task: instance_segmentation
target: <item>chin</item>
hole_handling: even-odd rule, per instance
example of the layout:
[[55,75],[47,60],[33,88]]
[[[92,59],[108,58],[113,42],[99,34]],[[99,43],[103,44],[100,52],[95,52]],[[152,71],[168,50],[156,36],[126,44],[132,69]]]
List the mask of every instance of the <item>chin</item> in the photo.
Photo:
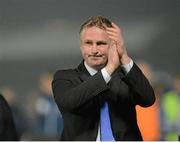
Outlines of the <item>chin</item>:
[[103,68],[106,64],[108,62],[102,61],[92,61],[88,63],[90,64],[89,65],[95,69],[99,69]]
[[93,64],[92,67],[98,70],[98,69],[102,69],[105,65],[106,64]]

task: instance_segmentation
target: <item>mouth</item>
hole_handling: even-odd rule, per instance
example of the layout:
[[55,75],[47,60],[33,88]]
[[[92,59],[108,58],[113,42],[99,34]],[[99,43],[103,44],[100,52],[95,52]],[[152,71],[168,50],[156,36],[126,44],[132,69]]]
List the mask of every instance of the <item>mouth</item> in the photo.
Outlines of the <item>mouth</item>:
[[89,57],[94,58],[99,58],[103,56],[101,55],[89,55]]
[[102,58],[102,56],[100,55],[96,56],[88,56],[93,60],[98,60]]

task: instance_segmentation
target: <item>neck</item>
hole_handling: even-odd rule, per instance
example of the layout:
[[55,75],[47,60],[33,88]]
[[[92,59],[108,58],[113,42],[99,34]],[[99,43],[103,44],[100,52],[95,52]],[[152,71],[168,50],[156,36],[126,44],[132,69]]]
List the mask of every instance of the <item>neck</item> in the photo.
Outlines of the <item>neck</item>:
[[97,71],[102,69],[102,67],[103,69],[105,65],[100,66],[92,67],[92,68],[96,70],[97,70]]
[[105,67],[105,65],[97,66],[91,66],[89,65],[85,62],[84,62],[86,65],[95,70],[98,71]]

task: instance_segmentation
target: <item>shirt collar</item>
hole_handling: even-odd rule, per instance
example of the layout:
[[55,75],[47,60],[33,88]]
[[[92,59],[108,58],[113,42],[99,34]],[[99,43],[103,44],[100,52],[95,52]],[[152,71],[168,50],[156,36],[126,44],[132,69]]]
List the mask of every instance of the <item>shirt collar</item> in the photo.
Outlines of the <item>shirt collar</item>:
[[97,73],[97,70],[93,69],[92,67],[88,66],[86,62],[84,60],[84,64],[87,70],[90,74],[92,76]]

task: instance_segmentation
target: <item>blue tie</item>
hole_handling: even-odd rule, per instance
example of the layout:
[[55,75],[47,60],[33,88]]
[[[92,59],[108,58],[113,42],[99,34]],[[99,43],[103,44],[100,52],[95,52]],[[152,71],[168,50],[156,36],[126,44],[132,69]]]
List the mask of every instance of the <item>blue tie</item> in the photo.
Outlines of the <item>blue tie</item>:
[[101,141],[115,141],[113,136],[110,122],[109,113],[108,106],[107,102],[104,101],[101,107],[100,118],[100,127],[101,135],[100,133],[101,139]]

